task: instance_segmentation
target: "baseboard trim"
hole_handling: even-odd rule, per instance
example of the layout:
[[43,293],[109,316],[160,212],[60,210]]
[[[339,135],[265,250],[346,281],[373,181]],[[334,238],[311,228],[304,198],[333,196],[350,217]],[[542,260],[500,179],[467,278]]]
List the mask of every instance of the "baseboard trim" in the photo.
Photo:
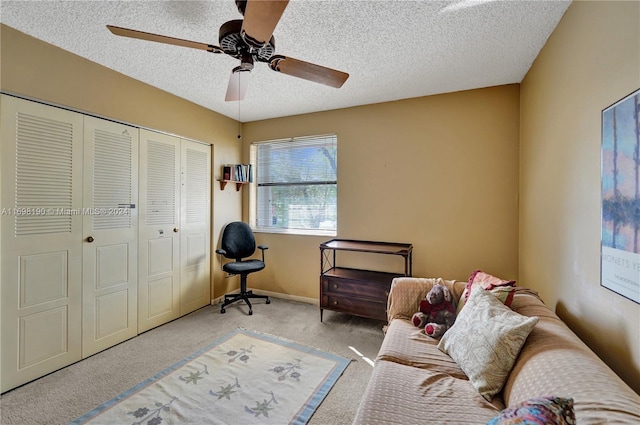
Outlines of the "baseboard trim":
[[[287,294],[278,292],[268,291],[259,289],[247,288],[252,291],[256,294],[262,295],[266,295],[270,297],[283,299],[302,302],[319,306],[319,300],[315,298],[303,297],[295,295]],[[213,305],[221,303],[224,301],[224,295],[223,295],[212,300],[211,304]],[[228,293],[233,293],[237,291],[233,291]]]

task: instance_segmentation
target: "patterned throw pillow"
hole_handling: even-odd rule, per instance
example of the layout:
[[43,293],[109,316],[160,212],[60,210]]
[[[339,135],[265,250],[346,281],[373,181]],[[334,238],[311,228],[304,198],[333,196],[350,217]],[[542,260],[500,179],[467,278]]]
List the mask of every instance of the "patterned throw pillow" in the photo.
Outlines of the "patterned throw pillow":
[[576,422],[572,398],[566,398],[549,396],[547,397],[537,397],[523,402],[513,407],[505,409],[498,415],[490,420],[486,425],[551,425],[574,425]]
[[441,338],[437,348],[449,355],[463,370],[471,383],[482,396],[489,401],[501,390],[526,339],[538,321],[538,317],[529,317],[518,314],[504,305],[489,292],[479,287],[473,289],[464,309],[460,312],[454,324]]
[[470,276],[465,289],[458,303],[456,315],[457,313],[458,315],[468,299],[472,289],[476,287],[480,287],[491,292],[505,305],[509,307],[511,305],[515,292],[516,280],[504,280],[480,270],[475,270]]

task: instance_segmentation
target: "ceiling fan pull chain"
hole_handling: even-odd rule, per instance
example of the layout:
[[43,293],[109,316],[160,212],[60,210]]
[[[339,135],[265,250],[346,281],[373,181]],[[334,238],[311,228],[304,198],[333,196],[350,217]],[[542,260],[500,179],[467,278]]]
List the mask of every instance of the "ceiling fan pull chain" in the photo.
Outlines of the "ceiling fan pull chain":
[[[237,138],[240,139],[241,139],[242,136],[241,135],[242,125],[240,117],[240,107],[241,101],[242,100],[238,100],[238,133]],[[240,99],[240,85],[238,85],[238,98]]]

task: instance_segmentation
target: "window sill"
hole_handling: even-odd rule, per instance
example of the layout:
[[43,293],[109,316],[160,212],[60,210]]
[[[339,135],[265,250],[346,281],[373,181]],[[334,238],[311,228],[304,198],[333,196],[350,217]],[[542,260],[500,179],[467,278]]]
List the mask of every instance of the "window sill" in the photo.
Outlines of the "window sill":
[[306,229],[289,229],[275,228],[253,227],[252,229],[254,233],[262,233],[281,234],[294,235],[317,236],[326,236],[333,237],[337,236],[337,232],[334,230]]

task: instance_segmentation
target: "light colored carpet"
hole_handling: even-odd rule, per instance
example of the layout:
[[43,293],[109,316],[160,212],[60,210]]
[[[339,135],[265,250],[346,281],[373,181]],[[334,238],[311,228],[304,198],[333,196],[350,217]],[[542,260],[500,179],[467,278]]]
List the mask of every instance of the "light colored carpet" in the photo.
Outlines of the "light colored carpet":
[[372,365],[366,360],[375,358],[383,340],[382,322],[325,311],[323,324],[319,319],[319,308],[310,304],[273,298],[270,305],[255,299],[252,317],[247,315],[248,308],[242,302],[228,306],[226,314],[219,314],[219,305],[206,307],[184,317],[142,334],[132,339],[2,395],[0,399],[0,422],[4,425],[66,424],[204,347],[238,327],[269,334],[342,356],[353,360],[310,420],[309,425],[351,424],[372,371]]

